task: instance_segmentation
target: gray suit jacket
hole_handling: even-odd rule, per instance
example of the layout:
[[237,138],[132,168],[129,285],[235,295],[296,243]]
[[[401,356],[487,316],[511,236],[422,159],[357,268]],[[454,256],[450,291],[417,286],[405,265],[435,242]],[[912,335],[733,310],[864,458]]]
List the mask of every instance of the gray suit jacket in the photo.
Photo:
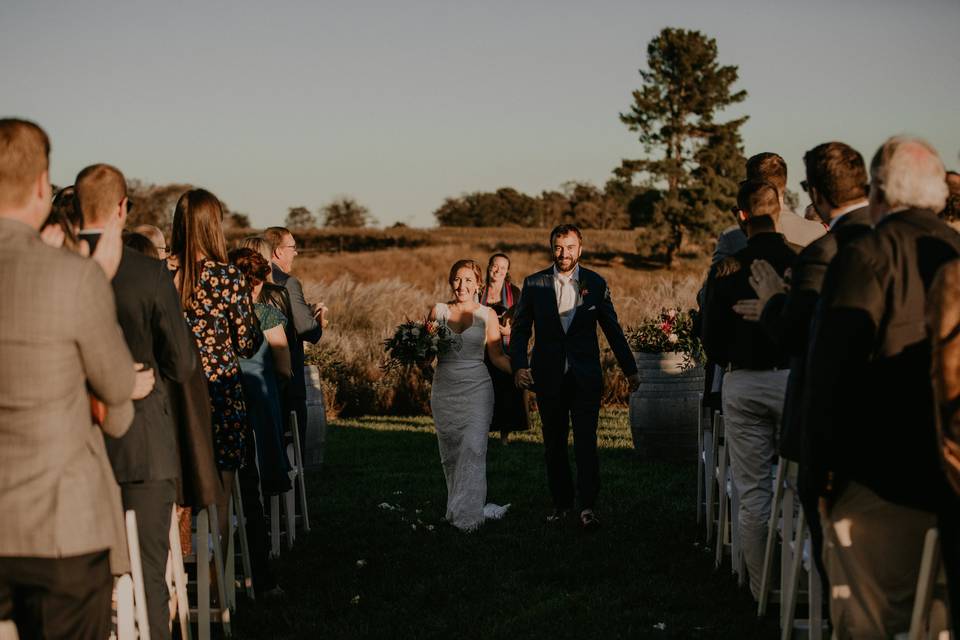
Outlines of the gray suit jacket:
[[[134,383],[133,361],[117,322],[113,293],[100,267],[91,260],[43,244],[35,230],[18,221],[0,218],[0,288],[5,298],[0,307],[0,515],[0,556],[57,558],[111,549],[111,564],[115,572],[123,570],[125,547],[119,490],[109,466],[101,430],[92,424],[88,389],[108,405],[120,405],[131,415],[130,398]],[[115,425],[112,435],[121,436],[129,425],[129,419]]]
[[288,388],[288,396],[295,398],[305,398],[304,356],[303,341],[315,343],[322,337],[322,328],[314,316],[310,306],[306,303],[301,283],[297,278],[283,271],[276,264],[272,264],[273,279],[276,284],[285,287],[289,294],[292,312],[292,323],[298,337],[290,343],[291,363],[293,377]]

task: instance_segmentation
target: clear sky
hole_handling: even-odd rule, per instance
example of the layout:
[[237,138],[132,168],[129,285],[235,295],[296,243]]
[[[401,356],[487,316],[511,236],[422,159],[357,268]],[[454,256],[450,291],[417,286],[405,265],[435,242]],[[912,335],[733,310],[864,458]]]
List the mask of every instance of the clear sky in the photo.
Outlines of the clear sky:
[[53,140],[52,179],[67,185],[84,165],[100,161],[118,165],[128,176],[154,182],[189,182],[211,189],[235,210],[249,213],[255,226],[280,223],[290,205],[316,208],[337,195],[352,195],[382,222],[432,226],[432,213],[448,195],[511,186],[535,194],[575,178],[602,184],[624,157],[639,157],[642,148],[617,118],[629,107],[649,41],[664,26],[700,29],[718,41],[721,63],[738,65],[747,100],[729,115],[750,114],[744,133],[747,154],[770,150],[783,154],[792,170],[791,183],[797,189],[803,151],[821,142],[837,138],[855,146],[868,158],[887,135],[906,132],[928,137],[952,169],[960,164],[960,0],[842,0],[498,1],[191,2],[2,0],[0,8],[0,113],[31,118],[45,127]]

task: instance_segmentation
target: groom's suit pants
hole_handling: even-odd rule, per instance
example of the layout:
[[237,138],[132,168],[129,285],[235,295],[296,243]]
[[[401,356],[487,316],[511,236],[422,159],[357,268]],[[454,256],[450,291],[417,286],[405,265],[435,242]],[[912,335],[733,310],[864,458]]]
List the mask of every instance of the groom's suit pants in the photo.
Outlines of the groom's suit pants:
[[558,394],[537,394],[538,409],[541,416],[548,482],[555,509],[571,509],[574,505],[574,485],[568,460],[567,449],[568,434],[572,422],[577,473],[576,495],[580,509],[594,509],[600,486],[599,463],[597,445],[597,429],[600,404],[600,390],[585,390],[578,385],[572,373],[568,372],[564,377]]

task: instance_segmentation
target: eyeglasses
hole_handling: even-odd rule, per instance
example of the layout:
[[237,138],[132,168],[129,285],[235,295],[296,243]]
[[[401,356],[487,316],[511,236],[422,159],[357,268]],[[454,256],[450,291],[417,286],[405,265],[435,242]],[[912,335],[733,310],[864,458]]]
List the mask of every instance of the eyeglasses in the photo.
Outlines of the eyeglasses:
[[281,245],[277,248],[282,249],[291,249],[295,252],[293,253],[298,253],[297,246],[298,245],[293,244],[291,245]]

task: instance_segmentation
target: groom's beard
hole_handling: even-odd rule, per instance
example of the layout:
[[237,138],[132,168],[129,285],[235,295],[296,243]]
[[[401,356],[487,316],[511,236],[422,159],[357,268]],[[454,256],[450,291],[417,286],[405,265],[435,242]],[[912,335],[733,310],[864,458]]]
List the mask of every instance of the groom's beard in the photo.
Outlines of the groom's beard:
[[579,257],[569,262],[569,266],[565,266],[562,259],[555,258],[555,268],[562,273],[567,273],[573,271],[579,263]]

